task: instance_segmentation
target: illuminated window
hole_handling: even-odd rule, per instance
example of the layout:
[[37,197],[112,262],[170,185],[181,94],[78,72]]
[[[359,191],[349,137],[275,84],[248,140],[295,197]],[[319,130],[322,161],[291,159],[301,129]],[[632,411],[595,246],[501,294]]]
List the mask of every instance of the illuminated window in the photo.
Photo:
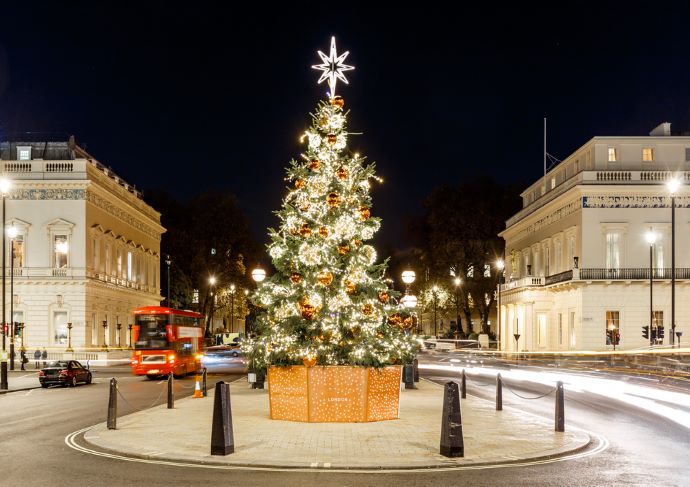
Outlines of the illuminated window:
[[663,311],[655,310],[653,313],[653,321],[652,326],[655,327],[664,327]]
[[617,160],[617,152],[615,148],[611,147],[609,147],[608,150],[608,161],[611,162],[616,162]]
[[645,162],[652,162],[653,160],[653,149],[651,148],[643,148],[642,151],[642,160]]
[[12,241],[12,245],[13,267],[18,268],[24,267],[24,235],[17,235]]
[[617,232],[610,232],[606,234],[606,269],[620,269],[621,245],[621,234]]
[[54,235],[54,268],[66,268],[68,265],[68,256],[69,250],[68,237],[65,235]]
[[133,259],[132,252],[128,250],[127,255],[127,280],[130,281],[132,280],[132,271]]
[[21,147],[17,147],[17,160],[22,161],[31,160],[31,147],[29,146],[23,146]]

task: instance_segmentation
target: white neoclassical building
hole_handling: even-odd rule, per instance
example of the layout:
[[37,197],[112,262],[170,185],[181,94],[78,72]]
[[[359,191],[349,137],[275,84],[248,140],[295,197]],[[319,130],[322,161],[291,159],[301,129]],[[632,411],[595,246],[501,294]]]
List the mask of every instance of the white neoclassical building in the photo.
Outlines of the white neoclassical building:
[[[615,337],[620,350],[649,346],[649,340],[642,337],[642,326],[664,326],[663,344],[670,344],[672,305],[671,277],[672,219],[671,199],[665,182],[676,177],[681,183],[675,198],[675,311],[676,331],[685,331],[685,339],[690,339],[690,189],[690,136],[672,135],[670,124],[663,123],[647,136],[617,137],[594,137],[523,192],[523,209],[507,221],[506,230],[501,233],[506,242],[506,282],[501,288],[501,349],[511,351],[612,350]],[[656,237],[651,257],[646,235],[651,231]],[[650,266],[653,274],[652,286],[653,300],[650,308]]]
[[[7,244],[5,313],[9,322],[12,306],[14,323],[25,323],[22,337],[17,340],[31,351],[39,346],[55,352],[68,346],[68,324],[72,323],[71,342],[75,351],[125,348],[129,343],[128,325],[132,323],[132,310],[137,307],[160,304],[160,239],[164,229],[160,224],[160,214],[142,200],[141,193],[91,156],[71,140],[62,142],[3,142],[0,146],[0,171],[12,183],[6,198],[5,224],[17,230],[17,237]],[[14,277],[10,271],[12,246],[13,250]],[[11,279],[14,291],[10,295]]]

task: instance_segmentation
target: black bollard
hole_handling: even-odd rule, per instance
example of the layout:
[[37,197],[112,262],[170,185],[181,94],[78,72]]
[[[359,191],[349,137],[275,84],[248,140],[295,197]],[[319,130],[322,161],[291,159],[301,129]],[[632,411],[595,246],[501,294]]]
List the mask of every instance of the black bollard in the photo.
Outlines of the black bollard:
[[500,374],[501,373],[497,374],[496,383],[496,410],[501,412],[502,408],[502,379]]
[[234,442],[230,396],[230,385],[221,381],[216,384],[215,390],[214,403],[212,426],[211,449],[211,455],[226,455],[234,453]]
[[403,381],[405,385],[405,389],[416,389],[414,382],[414,368],[413,364],[405,364],[403,368]]
[[168,387],[167,401],[167,408],[169,409],[173,409],[174,407],[174,399],[173,382],[174,380],[172,372],[168,374],[167,389]]
[[413,358],[414,377],[414,382],[419,382],[419,375],[418,360],[416,357],[414,360]]
[[465,371],[463,368],[462,372],[461,381],[461,398],[464,399],[466,398],[466,378]]
[[560,432],[565,432],[564,421],[564,390],[562,381],[558,381],[557,384],[556,396],[555,411],[555,431]]
[[107,429],[116,429],[117,417],[117,381],[115,378],[111,378],[110,382],[109,395],[108,407],[107,424]]
[[256,374],[256,382],[252,383],[252,389],[264,389],[264,387],[265,375],[263,371],[257,371]]
[[202,381],[203,385],[202,386],[203,396],[206,397],[207,397],[207,370],[204,366],[202,374]]
[[7,362],[3,360],[0,364],[0,389],[4,390],[8,390],[8,375]]
[[440,454],[447,457],[464,457],[464,441],[462,427],[461,411],[458,387],[457,383],[453,382],[445,383],[444,395],[441,438],[440,443]]

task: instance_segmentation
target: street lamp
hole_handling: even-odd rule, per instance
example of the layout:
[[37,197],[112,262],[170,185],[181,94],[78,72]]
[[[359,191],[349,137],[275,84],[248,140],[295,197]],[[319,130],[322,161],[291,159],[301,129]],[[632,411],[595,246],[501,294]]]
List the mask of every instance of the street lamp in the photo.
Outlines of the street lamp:
[[68,346],[66,350],[66,352],[72,352],[74,351],[71,344],[71,331],[73,327],[73,325],[70,321],[70,323],[67,323],[68,333]]
[[439,290],[437,285],[432,286],[432,292],[434,300],[433,302],[434,306],[434,325],[435,337],[438,338],[437,325],[437,298],[438,290]]
[[401,277],[403,282],[408,286],[414,282],[416,278],[416,273],[412,270],[406,270],[402,272]]
[[102,324],[104,331],[104,340],[103,344],[102,349],[107,352],[108,350],[108,338],[107,331],[108,325],[107,320],[102,320]]
[[129,337],[129,348],[130,350],[133,349],[132,338],[132,332],[133,326],[132,324],[128,324],[127,327],[128,327]]
[[10,267],[11,271],[10,288],[10,293],[11,297],[10,304],[10,320],[11,318],[10,327],[10,371],[15,369],[14,361],[15,359],[15,333],[13,309],[14,299],[13,288],[14,266],[14,239],[18,236],[18,231],[16,227],[13,226],[7,229],[7,235],[10,239]]
[[674,335],[676,325],[675,316],[675,196],[680,186],[680,181],[674,177],[667,182],[667,186],[671,199],[671,226],[672,230],[671,243],[671,310],[671,325],[670,342],[672,346],[675,340]]
[[[5,202],[6,196],[11,187],[11,183],[8,179],[4,177],[0,179],[0,190],[2,201],[2,216],[3,228],[2,251],[2,348],[3,354],[6,350],[6,335],[5,331],[6,317],[6,241],[4,229],[5,227]],[[0,367],[0,388],[4,389],[8,389],[8,385],[7,378],[8,374],[6,361],[2,360]]]
[[501,287],[504,275],[505,263],[502,259],[497,259],[496,266],[499,271],[498,278],[498,292],[497,315],[497,323],[496,336],[497,346],[500,350],[501,322]]
[[230,333],[234,332],[234,297],[236,290],[236,286],[233,284],[230,285],[231,305],[231,322]]
[[117,348],[121,350],[122,350],[121,339],[121,332],[122,324],[118,322],[116,325],[117,331]]
[[166,257],[165,262],[167,266],[167,290],[166,301],[167,307],[171,307],[170,292],[170,269],[172,261],[169,254],[167,254]]
[[649,280],[650,288],[650,325],[649,332],[650,346],[652,346],[654,341],[653,324],[653,249],[657,236],[651,229],[646,235],[646,239],[649,244],[649,266],[650,276]]
[[252,278],[255,282],[260,283],[266,278],[266,272],[263,268],[258,267],[253,270],[251,274]]
[[460,319],[459,304],[459,290],[463,280],[459,277],[455,277],[453,281],[455,285],[456,291],[455,295],[456,307],[456,324],[457,328],[456,333],[456,339],[461,331],[462,333],[462,328]]
[[214,312],[215,312],[214,308],[215,300],[214,288],[217,281],[216,276],[210,276],[209,279],[209,283],[211,287],[210,296],[211,294],[211,308],[209,317],[207,325],[207,330],[211,331],[210,329],[212,324]]

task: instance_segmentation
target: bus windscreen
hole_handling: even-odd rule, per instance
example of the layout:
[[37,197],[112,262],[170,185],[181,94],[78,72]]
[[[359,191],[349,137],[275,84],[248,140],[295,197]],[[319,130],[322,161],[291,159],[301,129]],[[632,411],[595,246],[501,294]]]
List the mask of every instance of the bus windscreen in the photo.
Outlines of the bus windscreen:
[[139,327],[139,335],[135,345],[135,349],[166,349],[170,348],[166,333],[166,326],[168,323],[168,317],[159,315],[138,315],[136,318],[136,323]]

